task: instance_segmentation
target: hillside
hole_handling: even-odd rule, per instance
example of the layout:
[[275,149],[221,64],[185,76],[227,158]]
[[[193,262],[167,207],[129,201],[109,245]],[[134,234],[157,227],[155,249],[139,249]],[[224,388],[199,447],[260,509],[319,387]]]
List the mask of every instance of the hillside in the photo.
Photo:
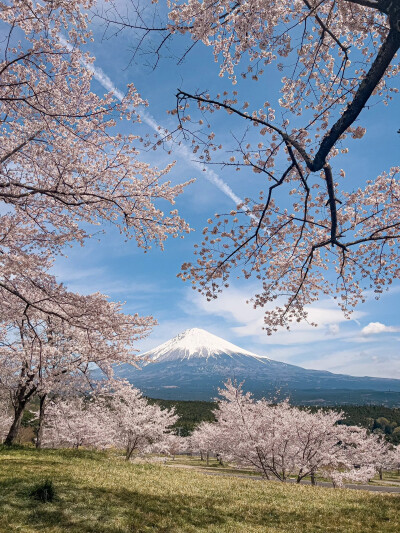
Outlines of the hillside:
[[[203,533],[318,533],[391,533],[400,530],[399,495],[340,489],[324,488],[274,482],[261,482],[229,476],[211,476],[195,470],[180,469],[159,465],[128,463],[114,455],[78,450],[37,450],[25,448],[21,449],[0,449],[0,533]],[[57,495],[53,502],[42,503],[29,496],[37,482],[46,479],[52,480]]]

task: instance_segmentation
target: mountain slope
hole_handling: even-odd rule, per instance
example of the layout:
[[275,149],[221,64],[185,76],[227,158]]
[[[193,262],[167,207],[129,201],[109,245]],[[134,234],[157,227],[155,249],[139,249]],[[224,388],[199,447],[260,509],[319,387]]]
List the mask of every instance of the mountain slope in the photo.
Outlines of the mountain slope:
[[125,377],[149,396],[155,398],[183,400],[211,400],[217,396],[219,387],[228,379],[244,382],[244,388],[251,391],[257,397],[267,396],[290,397],[295,403],[326,404],[351,403],[377,403],[392,406],[400,405],[400,380],[368,377],[357,377],[321,371],[311,370],[261,357],[224,340],[204,330],[193,328],[142,355],[141,370],[127,365],[118,368],[118,375]]

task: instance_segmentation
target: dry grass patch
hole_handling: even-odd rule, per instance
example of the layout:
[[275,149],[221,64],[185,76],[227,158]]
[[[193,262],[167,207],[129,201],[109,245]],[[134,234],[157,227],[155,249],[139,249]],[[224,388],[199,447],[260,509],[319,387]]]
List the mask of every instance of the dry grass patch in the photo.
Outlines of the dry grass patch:
[[[344,490],[323,489],[317,487],[285,485],[275,482],[261,482],[231,477],[215,477],[189,470],[167,468],[161,465],[129,464],[115,456],[83,451],[37,451],[32,449],[4,450],[0,454],[0,532],[47,533],[180,533],[203,532],[227,533],[280,532],[303,532],[390,533],[400,530],[400,496]],[[44,479],[52,480],[58,497],[52,502],[44,503],[32,500],[29,495],[34,485]]]

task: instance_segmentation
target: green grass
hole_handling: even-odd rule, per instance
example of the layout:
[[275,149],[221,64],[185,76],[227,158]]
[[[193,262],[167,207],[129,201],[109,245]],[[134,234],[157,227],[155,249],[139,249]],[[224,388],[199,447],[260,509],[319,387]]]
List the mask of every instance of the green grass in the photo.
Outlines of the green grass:
[[[47,533],[180,533],[203,532],[226,533],[292,533],[328,533],[332,532],[355,533],[392,533],[400,530],[400,495],[395,495],[282,484],[278,482],[263,482],[232,477],[213,477],[191,470],[169,468],[161,465],[131,464],[112,454],[67,450],[63,451],[24,449],[0,449],[0,532]],[[53,502],[42,503],[29,497],[33,487],[44,480],[52,480],[57,496]]]

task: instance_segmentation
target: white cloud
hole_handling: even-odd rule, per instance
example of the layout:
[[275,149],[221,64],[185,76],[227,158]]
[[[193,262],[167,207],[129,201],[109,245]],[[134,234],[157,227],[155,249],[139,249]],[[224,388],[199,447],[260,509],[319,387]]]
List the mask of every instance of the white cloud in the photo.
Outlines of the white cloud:
[[386,326],[385,324],[378,322],[370,322],[369,324],[362,329],[361,333],[364,335],[373,335],[383,333],[391,333],[400,331],[400,329],[390,326]]
[[[125,301],[129,296],[130,306],[133,307],[141,300],[157,295],[163,292],[168,292],[172,289],[162,287],[156,282],[151,282],[146,279],[120,279],[109,268],[103,267],[85,267],[84,262],[80,264],[78,259],[74,256],[75,262],[66,261],[65,258],[58,258],[58,260],[52,268],[52,272],[59,280],[67,284],[68,290],[81,294],[91,294],[96,292],[100,292],[116,300]],[[128,307],[124,307],[127,313]]]
[[[217,299],[207,302],[205,298],[191,290],[187,298],[189,302],[186,311],[192,314],[199,312],[224,318],[234,326],[230,326],[231,332],[237,337],[249,337],[253,343],[265,345],[295,346],[301,344],[311,344],[321,341],[330,341],[334,338],[339,339],[354,337],[354,332],[340,329],[339,324],[349,322],[331,300],[323,300],[308,308],[308,322],[293,323],[289,332],[284,327],[269,337],[263,329],[265,308],[254,308],[251,304],[246,303],[251,293],[255,292],[248,284],[247,288],[228,287]],[[356,310],[353,314],[352,319],[358,319],[365,314]],[[309,325],[311,322],[318,323],[317,327]]]

